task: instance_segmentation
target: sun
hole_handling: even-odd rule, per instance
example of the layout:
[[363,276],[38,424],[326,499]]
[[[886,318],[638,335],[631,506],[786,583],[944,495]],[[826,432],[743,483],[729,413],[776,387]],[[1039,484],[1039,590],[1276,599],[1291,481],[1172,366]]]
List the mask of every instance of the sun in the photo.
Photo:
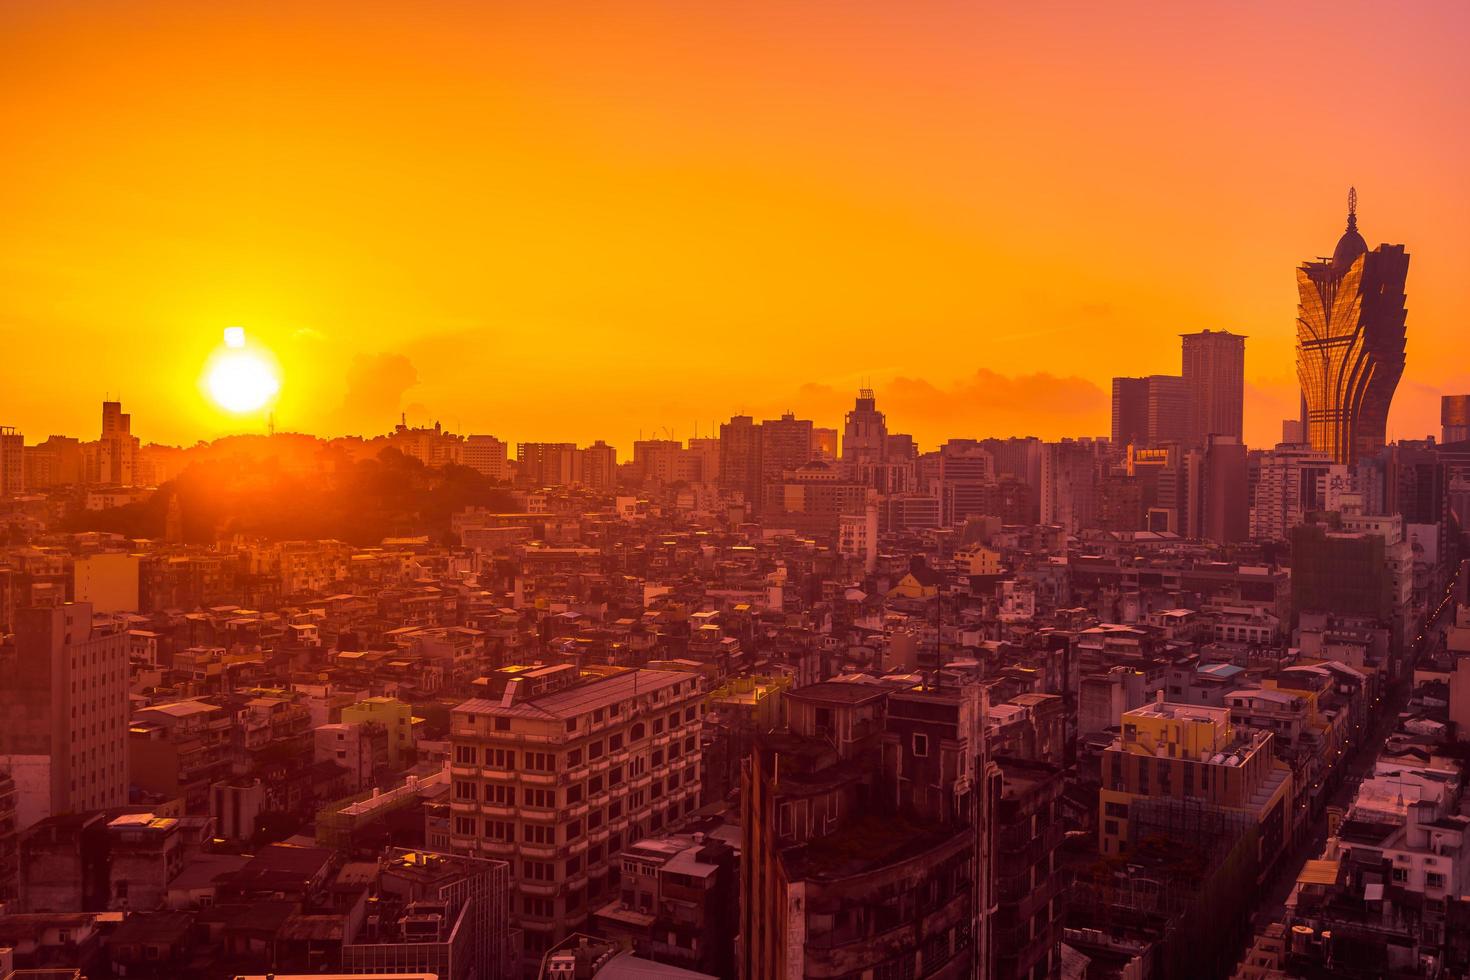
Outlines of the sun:
[[268,357],[246,347],[243,328],[232,327],[225,330],[225,347],[212,356],[206,368],[204,386],[210,398],[221,408],[231,413],[242,414],[258,411],[270,403],[280,389],[280,381],[274,365]]

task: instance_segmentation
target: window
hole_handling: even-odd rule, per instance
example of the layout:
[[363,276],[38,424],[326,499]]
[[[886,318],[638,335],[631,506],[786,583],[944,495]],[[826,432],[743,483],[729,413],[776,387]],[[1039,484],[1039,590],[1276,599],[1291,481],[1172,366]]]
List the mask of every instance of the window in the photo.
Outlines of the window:
[[1392,881],[1400,883],[1408,882],[1408,869],[1404,868],[1396,867],[1392,869]]
[[474,836],[477,832],[478,828],[476,818],[467,816],[455,816],[455,834],[462,836]]
[[574,731],[576,727],[576,721],[575,717],[566,719],[565,724],[565,730],[569,732]]
[[568,786],[566,793],[566,801],[568,805],[573,805],[579,803],[583,798],[583,785],[579,783]]
[[523,865],[523,878],[535,881],[554,881],[554,864],[547,862],[524,860]]
[[546,809],[555,808],[555,790],[529,788],[524,791],[524,805],[529,808]]
[[510,719],[508,718],[498,717],[494,719],[494,729],[497,731],[509,731],[511,728]]
[[477,798],[476,784],[472,782],[458,780],[454,782],[456,799],[463,800],[473,800]]
[[1128,807],[1125,803],[1111,802],[1105,803],[1105,815],[1111,817],[1126,818],[1128,815]]
[[583,751],[580,747],[572,749],[567,752],[567,767],[575,767],[581,764],[583,759]]
[[609,736],[609,751],[614,752],[619,751],[623,746],[623,736],[619,733],[615,733]]
[[928,756],[929,752],[929,743],[927,734],[918,733],[912,734],[912,752],[915,757],[924,758]]
[[487,767],[498,769],[509,772],[514,771],[516,767],[516,752],[512,749],[494,748],[496,749],[487,749],[485,757]]
[[502,842],[509,842],[513,840],[515,824],[509,821],[493,820],[486,820],[485,825],[485,837],[490,840]]
[[476,765],[478,761],[478,752],[476,747],[472,745],[455,745],[455,763],[462,765]]
[[499,806],[513,807],[516,803],[516,796],[515,787],[511,786],[492,784],[485,784],[485,802]]
[[634,740],[640,740],[644,738],[646,734],[646,726],[641,721],[632,726],[630,737]]
[[1428,872],[1426,875],[1426,888],[1440,889],[1445,887],[1446,878],[1444,874],[1436,872]]
[[694,721],[696,713],[695,707],[691,706],[685,710],[684,718],[686,722],[690,722]]
[[593,760],[601,758],[604,754],[604,744],[600,739],[589,744],[587,751],[589,760]]
[[550,772],[555,770],[555,756],[551,753],[527,751],[524,756],[525,767],[528,771],[539,772]]

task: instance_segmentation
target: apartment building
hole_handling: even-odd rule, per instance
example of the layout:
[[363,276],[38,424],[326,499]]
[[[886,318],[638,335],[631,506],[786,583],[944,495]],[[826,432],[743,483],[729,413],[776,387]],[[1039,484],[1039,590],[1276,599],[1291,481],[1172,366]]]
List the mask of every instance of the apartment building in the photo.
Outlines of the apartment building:
[[122,805],[128,801],[128,634],[119,622],[94,622],[89,603],[67,603],[52,607],[20,609],[16,616],[15,660],[0,664],[7,681],[0,689],[0,768],[8,768],[17,787],[17,819],[22,829],[49,815]]
[[451,847],[458,853],[510,862],[511,916],[523,931],[525,955],[529,963],[587,923],[591,913],[620,892],[619,854],[632,843],[669,826],[699,806],[701,767],[698,741],[703,707],[703,676],[687,671],[554,666],[543,667],[507,666],[476,682],[483,695],[456,706],[451,718]]

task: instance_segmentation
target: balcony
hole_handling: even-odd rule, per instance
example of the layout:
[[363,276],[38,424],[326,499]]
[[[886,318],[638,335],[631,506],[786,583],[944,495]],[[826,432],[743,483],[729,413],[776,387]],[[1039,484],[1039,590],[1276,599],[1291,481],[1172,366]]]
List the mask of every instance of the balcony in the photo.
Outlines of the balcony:
[[520,777],[522,783],[527,785],[542,786],[556,786],[561,775],[554,772],[544,772],[522,771]]
[[515,886],[522,894],[548,898],[555,897],[560,887],[557,882],[527,880],[523,879]]

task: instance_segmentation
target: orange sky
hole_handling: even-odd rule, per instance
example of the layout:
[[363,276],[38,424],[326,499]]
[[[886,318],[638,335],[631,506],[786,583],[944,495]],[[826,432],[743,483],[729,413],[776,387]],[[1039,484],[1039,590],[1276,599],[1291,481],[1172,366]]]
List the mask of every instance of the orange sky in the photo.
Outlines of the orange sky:
[[278,427],[327,433],[386,430],[399,414],[514,440],[607,438],[622,445],[667,426],[681,438],[735,412],[805,411],[834,426],[861,380],[871,378],[891,424],[929,443],[948,435],[1105,433],[1110,376],[1178,371],[1178,332],[1213,327],[1248,333],[1247,441],[1274,443],[1282,415],[1295,411],[1293,266],[1331,250],[1342,228],[1346,186],[1359,186],[1364,237],[1409,246],[1409,363],[1389,425],[1393,437],[1437,431],[1439,391],[1470,391],[1470,181],[1469,8],[1459,3],[1034,4],[801,2],[113,3],[0,4],[0,337],[0,423],[20,426],[32,443],[55,431],[95,437],[102,393],[120,393],[143,439],[176,442],[263,426],[263,419],[227,417],[205,403],[196,380],[224,325],[240,324],[283,365]]

